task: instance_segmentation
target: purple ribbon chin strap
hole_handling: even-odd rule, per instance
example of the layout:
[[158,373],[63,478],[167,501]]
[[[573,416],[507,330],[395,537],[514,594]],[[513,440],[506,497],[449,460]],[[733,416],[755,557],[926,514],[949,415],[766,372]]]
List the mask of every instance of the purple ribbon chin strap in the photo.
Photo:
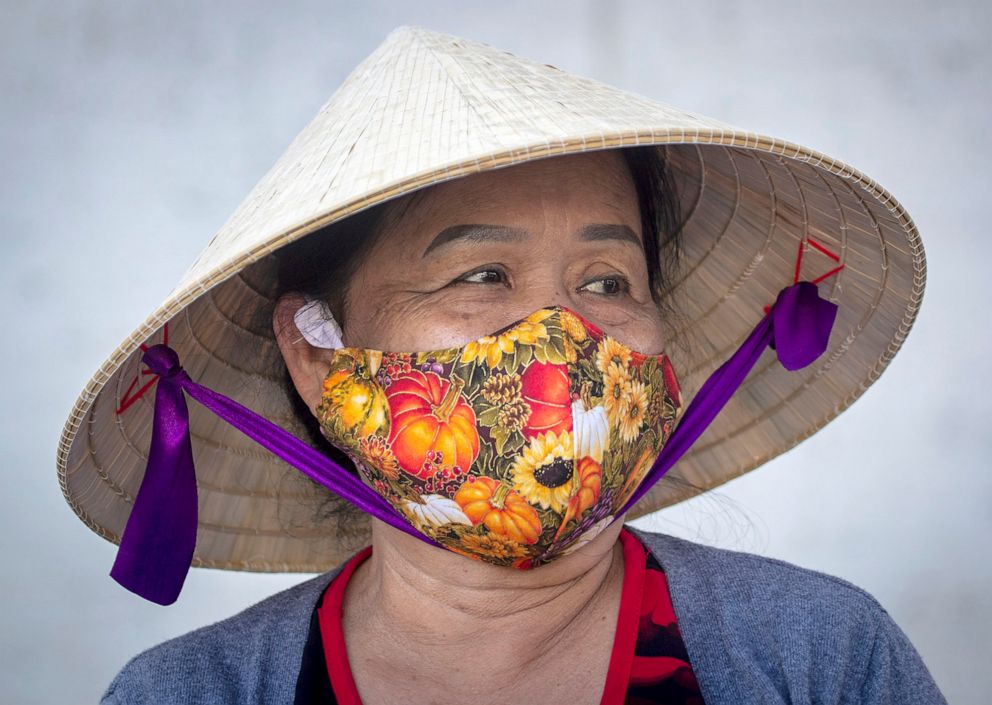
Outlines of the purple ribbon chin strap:
[[215,414],[291,465],[364,511],[407,533],[433,545],[435,541],[420,533],[386,501],[345,468],[278,426],[230,399],[192,381],[182,368],[176,352],[163,344],[148,349],[142,360],[150,370],[160,376],[156,392],[152,437],[147,468],[123,535],[111,575],[122,587],[160,605],[172,604],[178,597],[192,561],[197,531],[197,491],[189,427],[189,418],[184,392]]
[[[142,360],[159,378],[155,401],[152,437],[147,468],[123,535],[111,576],[125,588],[157,604],[172,604],[179,595],[193,558],[197,527],[197,490],[185,393],[291,465],[367,513],[431,545],[439,544],[416,530],[397,510],[349,471],[283,429],[232,400],[192,381],[181,367],[177,354],[166,345],[157,345],[147,350]],[[773,347],[785,369],[797,370],[813,362],[826,348],[838,306],[820,298],[815,283],[800,282],[782,290],[773,306],[731,358],[707,380],[688,408],[641,485],[615,515],[619,517],[636,503],[695,442],[743,381],[767,345]]]
[[731,357],[706,380],[689,405],[644,480],[615,516],[620,517],[650,490],[701,435],[740,386],[767,346],[774,349],[782,366],[791,371],[802,369],[813,362],[825,351],[838,309],[837,305],[819,297],[817,285],[803,280],[781,290],[773,306]]

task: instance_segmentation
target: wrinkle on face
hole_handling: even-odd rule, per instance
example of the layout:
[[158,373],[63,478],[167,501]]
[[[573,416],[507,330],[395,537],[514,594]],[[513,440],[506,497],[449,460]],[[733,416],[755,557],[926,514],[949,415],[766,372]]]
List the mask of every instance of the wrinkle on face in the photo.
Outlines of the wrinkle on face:
[[[664,348],[661,315],[650,293],[636,189],[619,153],[597,152],[541,160],[438,184],[402,206],[402,215],[385,219],[374,245],[354,272],[345,297],[344,336],[348,345],[386,350],[413,351],[459,346],[500,329],[545,306],[565,305],[638,351],[655,354]],[[631,291],[617,297],[591,292],[602,288],[595,278],[617,275],[630,279]],[[488,268],[499,269],[506,281],[495,283],[458,282],[459,277]],[[622,229],[634,234],[636,242],[622,237]],[[431,248],[439,234],[444,242]],[[472,233],[470,226],[485,226]]]

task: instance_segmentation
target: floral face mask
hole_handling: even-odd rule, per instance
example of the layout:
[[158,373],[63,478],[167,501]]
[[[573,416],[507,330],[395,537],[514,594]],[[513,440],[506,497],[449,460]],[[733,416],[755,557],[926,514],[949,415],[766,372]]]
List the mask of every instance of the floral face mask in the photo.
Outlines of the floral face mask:
[[667,355],[637,354],[566,308],[544,308],[500,332],[456,348],[406,354],[351,348],[336,349],[316,413],[326,438],[352,456],[364,481],[421,532],[445,548],[490,563],[521,568],[537,567],[577,548],[604,529],[637,488],[673,430],[681,405],[679,385]]

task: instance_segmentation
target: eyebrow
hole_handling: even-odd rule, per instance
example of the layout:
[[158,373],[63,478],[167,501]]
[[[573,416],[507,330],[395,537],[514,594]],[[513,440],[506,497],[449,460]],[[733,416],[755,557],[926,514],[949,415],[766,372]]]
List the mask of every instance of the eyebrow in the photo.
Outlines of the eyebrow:
[[[499,242],[518,241],[525,239],[527,234],[523,229],[490,224],[461,224],[446,228],[437,235],[426,248],[422,256],[425,257],[432,252],[457,241],[474,243],[495,241]],[[617,224],[592,224],[583,227],[578,234],[580,240],[592,242],[614,240],[633,244],[639,249],[644,249],[640,239],[629,226]]]
[[641,240],[629,226],[617,224],[591,224],[583,227],[579,232],[579,239],[586,241],[594,241],[615,240],[632,243],[639,249],[643,250],[643,244]]
[[461,224],[446,228],[439,233],[428,246],[423,253],[424,258],[433,251],[457,241],[477,243],[477,242],[498,241],[502,242],[523,240],[526,236],[526,230],[505,226],[486,224]]

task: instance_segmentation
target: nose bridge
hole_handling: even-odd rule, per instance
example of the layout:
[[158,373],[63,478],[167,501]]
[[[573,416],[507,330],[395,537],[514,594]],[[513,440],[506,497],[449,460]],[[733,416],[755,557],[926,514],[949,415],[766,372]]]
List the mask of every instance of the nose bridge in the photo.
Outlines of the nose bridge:
[[545,242],[542,247],[536,248],[532,254],[515,293],[516,305],[531,312],[541,308],[556,306],[571,308],[574,303],[566,277],[567,269],[567,256],[561,249],[562,245],[558,242]]
[[528,314],[542,308],[548,308],[556,306],[572,308],[573,303],[569,295],[568,287],[560,274],[548,272],[544,273],[534,272],[534,279],[518,289],[516,295],[516,307]]

